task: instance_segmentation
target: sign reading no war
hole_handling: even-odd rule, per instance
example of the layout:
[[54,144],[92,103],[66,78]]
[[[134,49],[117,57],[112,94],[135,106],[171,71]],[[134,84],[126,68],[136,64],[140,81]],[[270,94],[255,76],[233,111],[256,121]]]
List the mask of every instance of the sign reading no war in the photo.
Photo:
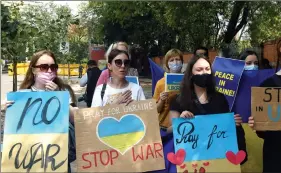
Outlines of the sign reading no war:
[[5,121],[4,134],[4,145],[2,159],[2,172],[67,172],[68,148],[69,99],[69,93],[66,91],[61,91],[59,92],[17,92],[8,94],[8,100],[12,100],[16,102],[7,109]]

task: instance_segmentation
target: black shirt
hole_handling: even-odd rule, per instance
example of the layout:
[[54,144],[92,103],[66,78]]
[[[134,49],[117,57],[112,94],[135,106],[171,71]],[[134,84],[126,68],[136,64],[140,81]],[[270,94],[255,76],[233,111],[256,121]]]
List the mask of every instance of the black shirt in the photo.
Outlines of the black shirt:
[[101,70],[97,67],[92,67],[94,68],[89,68],[87,71],[87,86],[86,90],[87,98],[87,106],[90,107],[91,107],[93,95],[95,90],[96,85],[101,73]]
[[[281,132],[279,131],[257,131],[257,135],[262,138],[264,139],[263,154],[263,172],[281,172],[281,162],[280,158],[281,154]],[[261,87],[281,87],[281,76],[275,74],[271,77],[265,80],[260,86]]]
[[[188,111],[192,112],[195,116],[198,115],[214,114],[225,113],[230,112],[228,103],[224,95],[220,93],[216,92],[209,100],[209,102],[205,104],[200,104],[199,106],[194,103],[190,108],[182,108],[180,105],[179,101],[178,96],[171,100],[170,107],[170,111],[176,111],[180,113],[180,114],[184,111]],[[237,137],[238,145],[239,150],[243,150],[247,153],[246,148],[245,134],[244,130],[242,126],[236,126]],[[244,164],[247,160],[247,154],[246,156],[245,160],[240,164]],[[201,110],[204,109],[203,111]]]

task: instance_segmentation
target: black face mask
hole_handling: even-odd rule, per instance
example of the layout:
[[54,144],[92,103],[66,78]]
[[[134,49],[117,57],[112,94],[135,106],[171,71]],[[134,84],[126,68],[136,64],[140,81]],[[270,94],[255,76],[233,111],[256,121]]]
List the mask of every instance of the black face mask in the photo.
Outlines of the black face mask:
[[212,75],[210,74],[208,74],[204,73],[206,74],[201,74],[193,75],[191,79],[195,85],[200,86],[198,87],[206,88],[212,85]]

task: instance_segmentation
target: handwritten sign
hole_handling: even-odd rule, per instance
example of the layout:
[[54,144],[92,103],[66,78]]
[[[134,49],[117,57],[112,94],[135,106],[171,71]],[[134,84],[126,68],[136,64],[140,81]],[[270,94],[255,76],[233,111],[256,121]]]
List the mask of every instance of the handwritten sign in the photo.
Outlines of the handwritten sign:
[[184,74],[172,73],[166,73],[165,78],[165,91],[168,92],[175,91],[179,91],[180,89],[180,85],[183,78]]
[[93,108],[81,109],[76,112],[75,119],[75,132],[76,136],[78,172],[143,172],[155,170],[160,170],[165,168],[163,150],[162,144],[159,131],[157,113],[155,100],[151,100],[141,101],[132,103],[127,106],[121,105],[116,105]]
[[177,165],[177,172],[183,172],[187,171],[190,172],[198,172],[194,170],[204,170],[204,172],[241,172],[240,165],[235,165],[229,162],[225,153],[229,152],[238,153],[238,148],[235,124],[234,117],[234,113],[226,113],[224,114],[218,114],[210,115],[196,116],[192,119],[188,119],[178,118],[172,120],[173,126],[173,130],[175,151],[185,150],[186,155],[183,164]]
[[270,130],[275,131],[280,131],[281,129],[281,88],[270,88],[256,87],[252,87],[251,96],[251,110],[253,117],[254,115],[255,124],[254,126],[255,130],[264,131]]
[[4,139],[2,161],[2,172],[67,172],[68,148],[68,134],[69,112],[69,96],[68,92],[16,92],[7,94],[8,100],[12,100],[16,102],[7,109],[5,121],[4,134]]
[[225,95],[229,105],[229,106],[231,110],[234,102],[241,77],[244,70],[245,63],[244,61],[227,58],[216,57],[215,59],[212,67],[216,81],[216,90],[221,93]]

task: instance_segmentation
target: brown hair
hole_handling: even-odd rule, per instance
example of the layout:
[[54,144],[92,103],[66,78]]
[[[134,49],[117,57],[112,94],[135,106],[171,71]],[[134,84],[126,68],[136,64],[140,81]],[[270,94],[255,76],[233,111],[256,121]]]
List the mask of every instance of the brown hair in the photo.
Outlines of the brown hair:
[[172,49],[168,51],[165,56],[165,62],[166,68],[170,70],[168,64],[169,59],[173,57],[179,56],[183,64],[183,55],[181,51],[177,49]]
[[[54,55],[51,51],[47,50],[41,50],[43,51],[36,52],[32,57],[30,62],[29,67],[27,71],[24,79],[20,86],[20,89],[30,89],[31,87],[35,82],[35,80],[33,72],[32,73],[33,68],[36,64],[39,58],[44,55],[48,55],[48,56],[52,57],[56,65],[57,63],[56,59]],[[58,77],[57,77],[52,81],[57,84],[59,88],[59,90],[68,90],[70,93],[73,103],[77,102],[76,101],[75,97],[74,92],[68,85],[63,82],[63,80]]]

